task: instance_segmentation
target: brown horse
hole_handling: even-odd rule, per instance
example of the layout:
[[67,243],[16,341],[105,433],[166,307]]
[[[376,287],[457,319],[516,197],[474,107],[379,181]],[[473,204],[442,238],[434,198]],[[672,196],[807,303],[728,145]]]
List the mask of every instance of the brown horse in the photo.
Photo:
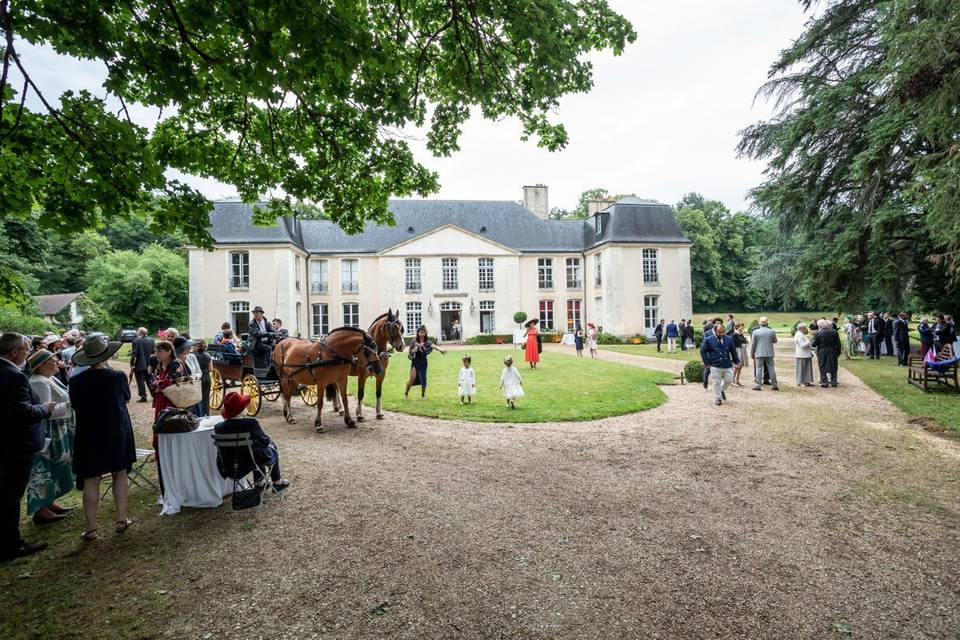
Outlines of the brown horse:
[[[376,374],[376,416],[378,420],[384,417],[381,404],[382,387],[389,361],[388,344],[393,348],[394,352],[403,353],[405,348],[403,340],[404,326],[392,309],[388,309],[386,313],[380,315],[372,322],[367,332],[375,341],[383,372]],[[358,378],[357,391],[357,405],[356,418],[358,422],[366,419],[362,416],[365,385],[366,379],[372,375],[367,367],[355,363],[351,368],[349,375]],[[342,413],[338,398],[334,397],[334,406],[335,410]]]
[[[369,370],[371,375],[381,375],[382,369],[376,344],[368,333],[361,329],[349,327],[341,327],[331,331],[327,336],[316,341],[309,341],[293,338],[286,339],[277,344],[273,353],[273,360],[280,382],[285,419],[289,423],[295,422],[290,403],[291,396],[302,385],[316,385],[318,390],[325,389],[328,400],[333,400],[338,389],[343,406],[347,407],[347,377],[352,366],[356,364]],[[318,433],[322,432],[321,415],[324,397],[318,393],[317,413],[314,425]],[[345,411],[344,418],[347,428],[355,428],[356,424],[349,415],[349,411]]]

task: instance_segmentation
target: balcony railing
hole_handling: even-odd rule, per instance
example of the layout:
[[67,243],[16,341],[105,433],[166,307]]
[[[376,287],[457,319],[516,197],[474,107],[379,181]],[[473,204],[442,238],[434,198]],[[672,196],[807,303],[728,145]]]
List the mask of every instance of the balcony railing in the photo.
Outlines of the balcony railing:
[[420,283],[407,283],[405,289],[406,293],[410,293],[412,294],[417,293],[421,293],[422,289]]
[[576,279],[577,280],[569,279],[567,281],[567,289],[577,289],[582,288],[582,280]]
[[347,294],[354,294],[359,292],[359,282],[342,282],[342,293]]
[[312,282],[310,286],[310,290],[311,294],[327,294],[329,291],[329,287],[327,282]]

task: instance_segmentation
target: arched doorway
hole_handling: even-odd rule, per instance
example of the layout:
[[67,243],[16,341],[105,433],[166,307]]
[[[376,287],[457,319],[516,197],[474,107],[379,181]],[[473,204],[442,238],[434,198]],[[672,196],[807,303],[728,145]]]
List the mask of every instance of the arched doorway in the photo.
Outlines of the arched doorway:
[[463,329],[461,319],[461,303],[457,302],[444,302],[440,304],[440,314],[442,338],[447,341],[458,341],[463,339]]

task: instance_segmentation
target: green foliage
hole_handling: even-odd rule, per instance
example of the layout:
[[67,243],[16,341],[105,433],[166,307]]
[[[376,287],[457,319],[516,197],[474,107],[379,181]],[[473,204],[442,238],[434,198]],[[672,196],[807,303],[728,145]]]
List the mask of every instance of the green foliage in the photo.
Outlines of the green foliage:
[[36,308],[25,310],[8,307],[0,306],[0,332],[9,331],[17,332],[26,335],[42,335],[45,331],[52,330],[56,330],[56,327],[42,318]]
[[36,264],[43,264],[50,248],[50,243],[33,220],[4,219],[0,216],[0,305],[7,305],[22,309],[28,309],[34,304],[29,294],[36,289],[38,284],[33,272]]
[[111,336],[115,334],[120,327],[116,321],[99,305],[92,300],[86,295],[80,295],[77,300],[77,305],[78,311],[82,318],[80,328],[87,332],[99,331]]
[[697,360],[689,360],[684,366],[683,371],[685,379],[690,382],[699,382],[703,380],[705,368],[701,361]]
[[87,267],[92,260],[105,254],[110,250],[110,243],[105,237],[93,231],[85,231],[66,240],[52,242],[44,262],[36,264],[33,273],[37,283],[34,293],[39,294],[70,293],[83,291]]
[[698,326],[694,326],[694,336],[693,338],[696,348],[700,347],[702,343],[704,330],[702,325]]
[[[958,300],[960,267],[960,121],[960,98],[960,0],[881,2],[874,0],[833,0],[810,19],[803,34],[775,60],[762,94],[776,97],[778,110],[772,118],[743,130],[739,150],[742,155],[768,161],[767,180],[751,192],[754,200],[778,227],[777,251],[759,263],[756,280],[771,296],[778,281],[787,291],[784,307],[798,299],[808,304],[838,308],[901,305],[906,299],[926,307],[928,296]],[[939,287],[923,286],[924,280],[939,280]],[[805,0],[805,8],[812,11],[813,3]]]
[[514,314],[513,319],[515,323],[519,324],[523,324],[527,320],[527,316],[526,312],[519,311]]
[[187,325],[187,311],[188,269],[183,259],[175,253],[158,245],[150,245],[139,254],[132,251],[118,251],[106,254],[91,262],[87,276],[89,297],[100,305],[117,322],[125,326],[144,326],[148,327],[175,326],[181,327]]
[[164,231],[156,231],[151,228],[150,222],[140,215],[134,218],[114,220],[100,230],[100,234],[107,239],[111,248],[115,250],[127,250],[139,252],[151,244],[156,244],[169,249],[177,249],[189,243],[188,239],[180,232],[176,230]]
[[586,219],[589,215],[589,204],[591,200],[604,200],[612,203],[622,198],[637,195],[633,193],[611,195],[606,188],[594,188],[583,191],[579,197],[577,206],[571,210],[566,210],[561,208],[555,207],[550,211],[550,217],[554,219],[571,220]]
[[465,344],[476,345],[500,344],[511,345],[514,336],[508,334],[477,334],[467,339]]
[[612,334],[601,332],[597,334],[596,339],[598,345],[617,345],[625,343],[622,339]]

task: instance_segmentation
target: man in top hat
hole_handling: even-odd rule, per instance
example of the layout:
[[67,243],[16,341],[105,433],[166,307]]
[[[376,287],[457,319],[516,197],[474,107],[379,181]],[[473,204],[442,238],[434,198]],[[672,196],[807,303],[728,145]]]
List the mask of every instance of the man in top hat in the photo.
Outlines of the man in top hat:
[[[240,394],[236,392],[230,392],[224,398],[221,413],[224,421],[214,426],[215,434],[249,434],[253,443],[252,449],[254,461],[239,459],[238,472],[245,475],[253,471],[257,483],[265,481],[259,466],[273,466],[270,473],[273,489],[278,492],[287,488],[290,484],[289,480],[282,478],[279,465],[279,455],[275,444],[264,432],[256,419],[249,417],[239,417],[250,403],[250,396]],[[224,477],[231,477],[235,460],[231,454],[236,455],[236,450],[221,450],[217,460],[219,470]],[[239,455],[244,456],[243,451]]]
[[253,316],[248,325],[248,341],[253,356],[255,368],[268,368],[271,353],[274,333],[271,325],[264,317],[264,309],[258,305],[252,310]]
[[22,369],[30,348],[30,340],[18,333],[4,333],[0,338],[0,413],[3,417],[4,429],[4,441],[0,451],[0,561],[9,560],[42,551],[47,547],[47,543],[29,543],[21,538],[19,526],[20,520],[20,504],[27,487],[34,455],[43,448],[45,436],[43,420],[49,418],[56,405],[52,402],[41,404]]

